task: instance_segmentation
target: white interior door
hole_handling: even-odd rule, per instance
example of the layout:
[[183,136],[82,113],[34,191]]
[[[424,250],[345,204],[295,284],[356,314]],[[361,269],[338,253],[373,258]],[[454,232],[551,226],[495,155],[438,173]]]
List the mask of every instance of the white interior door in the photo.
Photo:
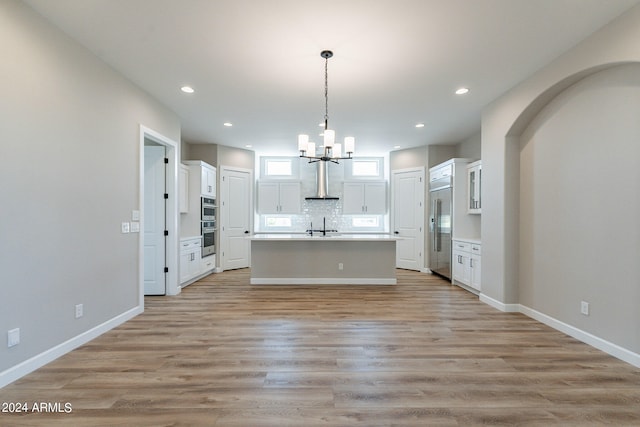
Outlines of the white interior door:
[[252,172],[248,170],[221,166],[221,239],[222,253],[221,266],[223,270],[243,268],[250,267],[250,240],[246,238],[251,234],[251,219],[253,210],[252,195]]
[[144,295],[166,295],[166,275],[164,270],[166,265],[166,249],[164,232],[166,225],[166,214],[164,193],[166,192],[166,184],[165,147],[158,145],[145,145],[144,150],[144,234]]
[[402,239],[397,241],[396,260],[396,267],[420,271],[424,264],[423,258],[424,248],[424,177],[425,173],[423,168],[392,171],[392,208],[393,232]]

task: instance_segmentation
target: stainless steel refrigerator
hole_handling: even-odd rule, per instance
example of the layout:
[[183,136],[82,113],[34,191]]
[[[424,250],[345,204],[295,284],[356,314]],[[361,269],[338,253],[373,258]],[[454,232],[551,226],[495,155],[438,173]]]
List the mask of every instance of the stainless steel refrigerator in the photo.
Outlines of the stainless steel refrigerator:
[[447,176],[430,182],[430,219],[429,248],[430,252],[429,263],[429,267],[431,271],[450,280],[451,276],[452,220],[452,176]]

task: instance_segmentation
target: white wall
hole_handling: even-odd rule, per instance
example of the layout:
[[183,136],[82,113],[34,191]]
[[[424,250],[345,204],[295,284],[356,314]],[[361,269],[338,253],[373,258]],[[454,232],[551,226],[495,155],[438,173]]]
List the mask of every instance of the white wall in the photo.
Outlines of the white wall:
[[[11,348],[0,344],[0,386],[13,378],[16,370],[11,368],[31,358],[49,354],[68,340],[73,340],[125,314],[141,309],[138,281],[138,234],[120,234],[120,222],[131,220],[132,209],[139,209],[139,125],[144,125],[176,141],[180,140],[180,123],[176,116],[20,2],[5,0],[0,3],[0,52],[4,53],[0,73],[0,160],[0,325],[0,337],[13,328],[21,329],[21,344]],[[74,305],[84,304],[84,318],[74,319]]]
[[[482,277],[483,299],[503,309],[516,309],[522,300],[534,301],[530,292],[538,292],[537,285],[521,287],[519,283],[521,270],[527,266],[520,260],[520,183],[521,179],[520,140],[525,129],[540,112],[560,93],[589,75],[615,65],[640,61],[638,42],[640,38],[640,6],[636,6],[485,108],[482,117],[483,202],[482,223]],[[638,317],[625,318],[627,324],[617,326],[626,330],[624,339],[608,325],[605,331],[594,329],[601,339],[627,346],[627,350],[638,352],[637,339],[630,336],[638,330],[627,326],[631,323],[638,323]],[[543,307],[543,314],[565,323],[575,321],[576,305],[568,304],[559,310]],[[593,126],[593,134],[618,134],[613,121],[585,123],[584,126]],[[591,167],[594,174],[598,172],[597,165],[588,164],[589,157],[577,150],[572,152],[578,161],[584,159],[585,167]],[[595,224],[584,225],[578,217],[572,225],[580,228],[576,233],[592,233]],[[572,131],[570,122],[566,122],[568,127],[556,129],[558,144],[566,141],[565,133]],[[636,179],[623,184],[629,186],[629,197],[639,194],[637,174]],[[605,316],[615,317],[618,307],[605,304],[598,308],[605,311]],[[630,232],[637,229],[631,224],[617,221],[618,228]],[[630,275],[636,294],[640,277],[637,270]],[[608,293],[607,283],[601,283],[597,290],[602,294]],[[524,189],[532,185],[527,175],[522,175]],[[583,269],[599,268],[582,260]],[[548,256],[564,256],[556,247]],[[574,292],[570,299],[590,298]],[[637,236],[634,249],[637,257],[639,250]],[[603,156],[600,163],[608,163],[609,156]],[[572,288],[577,289],[578,283],[570,279]],[[543,292],[539,298],[554,298]],[[627,127],[624,131],[633,135],[633,129]],[[591,329],[581,323],[573,326]],[[607,245],[609,241],[598,241],[602,245]],[[522,271],[525,277],[533,273]],[[559,170],[547,171],[557,175]],[[635,155],[635,169],[639,166]],[[601,141],[603,145],[614,141]],[[526,259],[529,253],[522,253]]]

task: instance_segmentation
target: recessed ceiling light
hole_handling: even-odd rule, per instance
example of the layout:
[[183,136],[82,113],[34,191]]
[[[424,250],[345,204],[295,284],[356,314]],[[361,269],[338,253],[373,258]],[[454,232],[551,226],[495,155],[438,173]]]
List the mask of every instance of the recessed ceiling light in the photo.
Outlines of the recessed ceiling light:
[[423,123],[419,123],[414,126],[417,128],[421,128],[425,127],[425,124]]
[[192,87],[188,86],[183,86],[182,88],[181,86],[181,91],[185,93],[194,93],[194,89]]
[[222,124],[226,127],[232,127],[233,125],[233,124],[229,122],[226,122]]
[[244,146],[247,148],[252,148],[252,145],[250,144],[248,144]]
[[465,87],[461,87],[455,91],[455,94],[460,95],[461,95],[465,94],[469,92],[469,89]]
[[392,148],[397,149],[401,148],[401,146],[400,145],[396,145]]

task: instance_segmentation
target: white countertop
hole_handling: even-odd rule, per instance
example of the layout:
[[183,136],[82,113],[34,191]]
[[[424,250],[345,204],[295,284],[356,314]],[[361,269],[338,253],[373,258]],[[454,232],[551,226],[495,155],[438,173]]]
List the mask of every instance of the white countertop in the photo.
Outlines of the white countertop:
[[472,238],[458,237],[454,237],[453,236],[452,241],[458,241],[475,244],[481,244],[481,239],[477,238]]
[[321,232],[319,233],[314,233],[313,236],[301,233],[297,234],[258,234],[250,236],[249,239],[256,241],[328,241],[326,240],[335,241],[393,241],[398,240],[401,238],[388,234],[354,234],[328,233],[324,237]]

